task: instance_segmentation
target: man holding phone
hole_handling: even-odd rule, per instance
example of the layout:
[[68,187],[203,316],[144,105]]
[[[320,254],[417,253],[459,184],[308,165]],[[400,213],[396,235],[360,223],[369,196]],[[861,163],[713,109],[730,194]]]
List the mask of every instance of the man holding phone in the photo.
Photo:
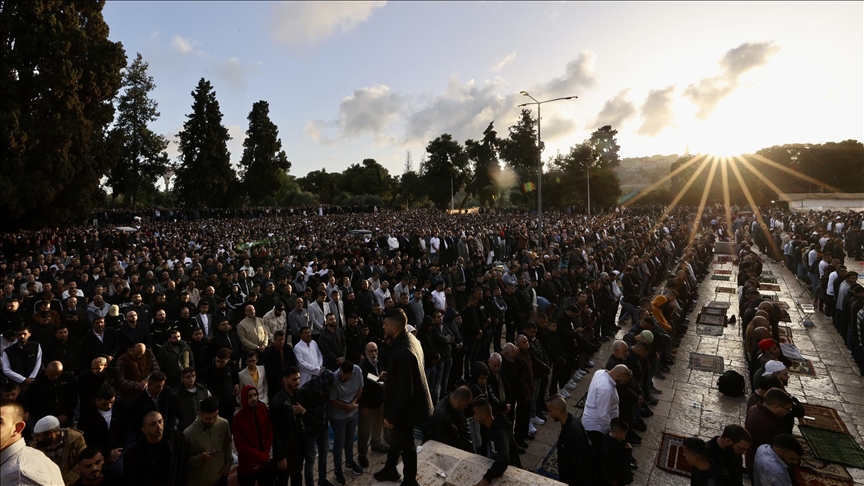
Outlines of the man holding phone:
[[198,416],[193,423],[186,428],[183,433],[190,444],[190,463],[191,467],[190,486],[226,486],[229,472],[232,463],[231,444],[232,439],[230,427],[227,420],[219,416],[219,399],[211,396],[201,401]]

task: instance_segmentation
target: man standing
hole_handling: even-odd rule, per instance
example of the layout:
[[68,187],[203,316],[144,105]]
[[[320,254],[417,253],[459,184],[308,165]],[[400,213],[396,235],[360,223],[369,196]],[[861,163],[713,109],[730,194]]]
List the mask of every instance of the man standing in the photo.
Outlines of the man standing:
[[335,385],[329,390],[329,415],[330,425],[334,432],[333,454],[334,464],[334,474],[337,484],[342,485],[346,483],[342,469],[342,453],[344,448],[346,470],[356,477],[363,473],[363,468],[353,462],[353,445],[358,423],[358,404],[363,392],[364,379],[362,370],[356,365],[348,361],[343,361],[338,371],[333,372]]
[[333,313],[328,313],[325,320],[326,324],[318,341],[318,345],[324,360],[323,364],[326,369],[336,372],[345,360],[347,349],[346,341],[344,331],[338,327],[336,318]]
[[591,442],[580,420],[567,411],[566,403],[562,396],[556,394],[549,397],[546,401],[549,417],[562,424],[557,445],[559,472],[559,480],[571,486],[596,484],[600,481],[596,463],[591,460],[592,455]]
[[792,486],[792,482],[788,468],[792,465],[798,465],[804,452],[803,448],[794,436],[787,434],[778,434],[771,444],[764,444],[758,447],[755,457],[753,476],[753,486]]
[[297,364],[296,358],[292,349],[286,342],[285,332],[281,330],[277,330],[274,334],[272,344],[265,350],[263,358],[263,363],[268,384],[269,401],[282,389],[283,374],[286,369]]
[[417,457],[413,434],[414,426],[428,418],[433,413],[433,405],[423,369],[424,360],[421,345],[414,336],[406,332],[407,317],[402,309],[391,309],[384,316],[384,333],[391,345],[387,372],[389,385],[385,387],[384,404],[384,426],[390,430],[390,448],[384,468],[373,475],[377,481],[399,481],[399,474],[396,469],[401,454],[405,475],[402,486],[416,486]]
[[34,429],[34,440],[31,446],[41,451],[59,467],[65,483],[70,484],[77,480],[78,474],[74,467],[77,461],[78,454],[86,448],[86,444],[83,435],[79,430],[72,428],[61,428],[58,419],[50,414],[36,422]]
[[631,377],[631,373],[626,365],[620,364],[607,371],[602,369],[595,372],[589,387],[582,419],[583,425],[594,447],[595,463],[600,464],[600,458],[603,442],[610,429],[611,420],[619,416],[619,399],[617,389],[617,384],[626,384]]
[[232,437],[229,422],[219,415],[219,400],[211,396],[202,400],[195,421],[183,430],[184,435],[189,443],[190,465],[190,486],[227,486],[228,472],[233,462],[231,448]]
[[708,443],[709,454],[709,458],[729,472],[729,486],[742,486],[743,482],[743,477],[742,456],[749,450],[752,440],[749,432],[743,426],[732,424],[725,427],[721,435],[713,437]]
[[287,366],[282,374],[282,386],[278,388],[271,402],[270,410],[272,418],[274,431],[273,448],[273,460],[276,464],[276,485],[281,486],[287,486],[290,476],[292,486],[300,486],[302,482],[302,475],[304,454],[303,449],[304,431],[302,417],[306,411],[304,407],[299,404],[297,394],[300,378],[300,370],[295,366]]
[[772,444],[776,436],[783,432],[783,418],[791,411],[793,403],[791,396],[782,390],[774,388],[768,391],[765,395],[763,403],[752,406],[747,412],[745,427],[752,437],[751,445],[745,456],[747,470],[752,474],[754,461],[757,449],[764,444]]
[[126,485],[139,486],[149,486],[156,485],[179,486],[188,484],[190,478],[189,453],[189,445],[184,435],[177,431],[167,428],[162,416],[159,412],[152,411],[146,414],[141,421],[140,431],[143,436],[136,441],[129,449],[124,459],[124,481]]
[[111,475],[118,478],[122,477],[122,462],[118,461],[124,448],[129,431],[128,417],[123,406],[115,406],[116,392],[112,386],[104,386],[98,390],[94,401],[94,405],[86,409],[82,407],[82,411],[77,428],[83,432],[85,441],[89,447],[96,447],[101,451],[105,468],[111,470]]
[[72,374],[64,369],[62,364],[58,361],[53,361],[48,364],[43,372],[38,375],[31,386],[27,398],[28,409],[31,421],[37,421],[45,416],[51,415],[57,418],[62,426],[71,426],[74,413],[77,404],[78,394],[77,382]]
[[207,386],[209,392],[219,400],[220,417],[225,418],[231,426],[237,402],[236,397],[239,393],[239,378],[236,366],[231,360],[231,350],[227,348],[222,348],[216,355],[214,363],[201,370],[200,376]]
[[358,402],[359,409],[358,460],[360,466],[364,468],[369,467],[367,455],[370,439],[372,450],[384,453],[388,452],[389,448],[382,438],[383,418],[384,384],[386,373],[382,368],[381,363],[378,359],[378,346],[373,342],[368,342],[365,348],[365,358],[359,365],[364,378],[364,391]]
[[26,391],[27,389],[37,376],[41,368],[42,356],[42,350],[39,342],[33,341],[29,341],[31,334],[28,325],[16,331],[16,344],[8,347],[3,351],[2,362],[3,374],[10,380],[19,384],[22,391]]
[[503,475],[509,466],[522,467],[515,439],[512,432],[512,425],[505,416],[493,416],[492,408],[486,399],[480,398],[474,404],[474,420],[488,431],[488,438],[485,444],[481,445],[481,452],[494,461],[482,478],[475,486],[490,486],[493,480]]
[[318,343],[312,339],[312,331],[307,325],[300,330],[300,342],[294,346],[294,352],[301,375],[300,387],[326,369],[323,366],[323,355],[318,347]]
[[[170,390],[165,390],[166,378],[164,374],[160,372],[156,372],[148,378],[146,388],[136,397],[129,404],[129,414],[131,423],[134,424],[142,423],[142,419],[150,412],[159,412],[164,419],[164,427],[170,429],[174,429],[176,418],[176,412],[175,403]],[[134,430],[139,433],[145,433],[142,429]]]
[[194,367],[194,360],[192,355],[192,351],[189,345],[181,339],[179,330],[175,329],[169,332],[168,340],[160,350],[157,356],[157,363],[160,370],[167,376],[167,386],[172,390],[176,390],[180,387],[181,381],[181,371],[186,368],[190,367]]
[[44,454],[26,445],[22,435],[26,425],[24,418],[25,411],[23,405],[14,400],[0,399],[0,465],[0,484],[7,485],[26,485],[30,486],[61,485],[65,483],[59,467]]
[[[143,344],[139,343],[120,356],[117,361],[118,377],[120,384],[120,398],[125,401],[129,401],[136,397],[147,386],[148,378],[153,374],[160,371],[157,361],[151,350],[150,350]],[[133,425],[133,430],[136,430]]]
[[202,404],[204,400],[211,396],[205,384],[196,381],[197,376],[195,368],[187,367],[182,370],[181,375],[182,384],[179,388],[174,396],[175,406],[178,418],[178,430],[183,431],[193,423],[200,414]]
[[258,399],[258,393],[254,386],[247,385],[242,388],[240,395],[241,410],[237,413],[233,420],[232,429],[239,462],[238,471],[238,481],[242,486],[267,485],[272,484],[274,474],[271,463],[270,453],[273,440],[273,428],[267,408]]
[[243,352],[255,351],[261,353],[265,350],[268,343],[268,339],[267,330],[263,320],[255,316],[255,307],[250,304],[245,307],[244,311],[246,316],[238,325],[237,329]]

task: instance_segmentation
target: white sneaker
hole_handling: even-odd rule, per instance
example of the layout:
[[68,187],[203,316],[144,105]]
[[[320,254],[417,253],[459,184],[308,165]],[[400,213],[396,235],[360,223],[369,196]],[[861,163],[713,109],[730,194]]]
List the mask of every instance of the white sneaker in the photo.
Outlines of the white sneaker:
[[581,371],[583,370],[577,370],[574,376],[579,376],[580,378],[586,375],[588,373]]
[[558,394],[561,396],[566,399],[571,397],[571,394],[569,394],[566,388],[562,388],[558,390]]
[[587,364],[587,365],[591,367],[595,366],[595,363],[591,360],[589,360]]
[[537,430],[534,426],[534,424],[533,423],[529,423],[528,433],[531,435],[536,434]]
[[543,425],[545,422],[546,421],[536,416],[531,418],[531,423],[535,425]]

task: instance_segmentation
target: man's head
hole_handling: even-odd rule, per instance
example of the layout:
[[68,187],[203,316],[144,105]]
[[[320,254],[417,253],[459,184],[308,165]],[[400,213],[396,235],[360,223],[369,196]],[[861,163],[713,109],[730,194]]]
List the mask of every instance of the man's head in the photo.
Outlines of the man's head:
[[347,382],[351,380],[354,374],[354,365],[351,361],[346,360],[342,362],[338,371],[338,378],[342,383]]
[[487,364],[491,373],[495,375],[499,375],[502,365],[502,358],[501,354],[497,353],[492,353],[488,359]]
[[147,441],[154,444],[160,442],[163,436],[165,426],[163,416],[158,411],[153,411],[146,414],[142,420],[140,431],[144,434]]
[[95,375],[101,374],[107,367],[107,359],[103,357],[97,357],[92,360],[90,367],[91,372]]
[[255,388],[251,388],[247,391],[246,398],[247,403],[252,410],[256,409],[259,401],[258,398],[258,393]]
[[474,403],[473,409],[475,421],[487,427],[489,427],[494,420],[491,406],[486,398],[478,398]]
[[34,434],[33,437],[36,443],[39,448],[45,448],[56,444],[56,442],[61,438],[61,432],[59,420],[55,417],[51,415],[47,415],[36,422],[33,430]]
[[214,361],[216,368],[221,369],[227,365],[231,359],[232,351],[230,348],[223,348],[218,351]]
[[53,382],[57,380],[63,373],[63,364],[59,361],[51,361],[46,367],[44,371],[45,376],[49,381]]
[[689,465],[694,468],[705,469],[701,466],[708,462],[709,452],[707,444],[701,439],[694,437],[690,437],[683,440],[682,445],[685,458]]
[[623,364],[619,364],[612,368],[608,373],[611,378],[618,384],[623,384],[628,383],[632,376],[632,373],[628,367]]
[[157,397],[164,389],[167,378],[165,374],[160,371],[151,374],[148,379],[147,388],[148,393],[153,397]]
[[366,359],[373,363],[377,362],[378,356],[378,349],[377,344],[373,342],[366,343],[365,352]]
[[612,355],[621,360],[626,359],[628,352],[628,346],[626,342],[620,340],[613,342],[612,348],[612,352],[611,350]]
[[215,424],[219,415],[219,401],[217,397],[210,396],[201,401],[199,408],[198,415],[202,423],[206,427],[210,427]]
[[777,435],[774,439],[772,446],[773,451],[788,465],[798,465],[804,453],[803,448],[794,435],[782,433]]
[[196,386],[196,373],[195,368],[191,367],[185,367],[181,372],[181,381],[185,389],[189,390]]
[[765,365],[765,370],[762,377],[771,376],[776,376],[780,381],[784,387],[788,385],[789,379],[789,374],[788,370],[785,365],[781,362],[777,360],[770,360]]
[[257,353],[254,351],[249,351],[245,356],[245,360],[246,366],[250,369],[256,369],[258,360]]
[[27,343],[31,334],[28,326],[24,326],[16,332],[17,345],[24,347]]
[[328,330],[333,331],[335,332],[337,321],[335,315],[332,313],[328,313],[325,317],[325,324]]
[[744,427],[734,424],[725,426],[721,436],[717,440],[719,446],[725,450],[730,450],[735,454],[739,456],[743,455],[749,450],[752,440],[750,433]]
[[407,324],[407,317],[403,310],[399,308],[393,308],[386,312],[383,319],[383,326],[385,338],[390,339],[394,339],[404,332]]
[[110,386],[104,386],[98,390],[94,401],[96,406],[99,410],[107,412],[113,408],[116,397],[116,390]]
[[310,327],[308,326],[303,326],[299,331],[299,335],[301,340],[308,345],[311,342],[312,338],[312,332]]
[[299,369],[295,366],[289,366],[283,371],[282,380],[283,385],[288,392],[293,393],[300,385],[300,373]]
[[762,404],[781,419],[791,412],[793,402],[791,396],[783,390],[778,388],[773,388],[766,393]]
[[629,429],[629,427],[627,423],[619,417],[614,417],[610,422],[610,430],[609,434],[614,438],[620,441],[626,440],[627,433]]
[[5,399],[0,399],[0,451],[2,451],[17,441],[22,439],[22,433],[26,426],[24,419],[25,413],[23,405],[16,400],[9,400]]
[[255,310],[254,306],[250,305],[246,305],[244,309],[244,313],[247,318],[254,318],[255,316]]
[[563,397],[558,394],[552,394],[546,401],[546,405],[549,415],[555,422],[564,423],[568,417],[567,406]]
[[126,322],[129,327],[135,328],[137,325],[138,317],[137,312],[133,310],[129,310],[126,314]]
[[98,446],[89,446],[79,453],[75,468],[80,477],[92,482],[99,480],[102,476],[102,470],[104,463],[104,458]]
[[516,337],[516,345],[520,351],[528,352],[530,345],[528,339],[525,335],[521,334]]
[[460,412],[466,409],[471,403],[473,399],[471,390],[465,385],[458,387],[449,395],[449,403],[454,409]]

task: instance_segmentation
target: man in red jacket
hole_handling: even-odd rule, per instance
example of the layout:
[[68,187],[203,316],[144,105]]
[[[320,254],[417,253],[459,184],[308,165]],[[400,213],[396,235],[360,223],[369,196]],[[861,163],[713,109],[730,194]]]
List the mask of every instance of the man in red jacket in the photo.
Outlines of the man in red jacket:
[[267,408],[258,401],[258,392],[254,386],[249,385],[243,387],[240,394],[241,409],[234,417],[232,425],[234,439],[239,461],[238,470],[238,481],[241,486],[254,486],[256,483],[261,486],[274,484],[275,472],[271,463],[270,453],[273,440],[273,427]]

